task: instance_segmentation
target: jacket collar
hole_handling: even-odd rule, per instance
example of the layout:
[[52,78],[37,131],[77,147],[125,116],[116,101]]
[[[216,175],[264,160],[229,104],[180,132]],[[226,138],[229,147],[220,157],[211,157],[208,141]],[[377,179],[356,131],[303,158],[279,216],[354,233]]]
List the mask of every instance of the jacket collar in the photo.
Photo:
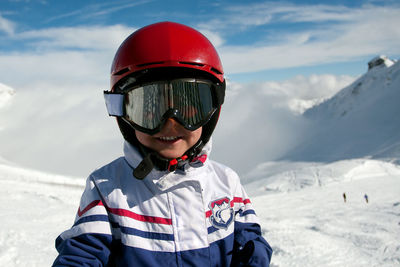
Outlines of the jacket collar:
[[[203,168],[198,168],[206,164],[207,156],[210,154],[212,146],[212,140],[210,140],[203,148],[199,156],[197,157],[191,162],[178,169],[173,172],[165,171],[160,171],[154,168],[149,174],[143,181],[153,184],[158,188],[163,191],[168,189],[180,183],[191,180],[195,180],[198,175],[193,175],[199,171]],[[124,156],[129,165],[134,169],[136,168],[143,159],[143,157],[136,147],[125,141],[124,144]],[[137,179],[133,175],[132,176],[133,179]]]

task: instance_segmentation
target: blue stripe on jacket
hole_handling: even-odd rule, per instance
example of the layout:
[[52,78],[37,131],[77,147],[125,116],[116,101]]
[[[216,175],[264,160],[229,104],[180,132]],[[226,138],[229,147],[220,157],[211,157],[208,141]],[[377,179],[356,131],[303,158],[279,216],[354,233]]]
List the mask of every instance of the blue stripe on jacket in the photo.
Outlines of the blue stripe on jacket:
[[[143,238],[161,240],[170,241],[174,241],[174,237],[173,234],[160,233],[144,231],[129,227],[120,226],[118,223],[114,222],[114,223],[110,222],[113,228],[120,228],[121,232],[125,234],[138,236]],[[110,218],[106,215],[91,215],[89,216],[83,217],[78,220],[74,225],[74,226],[78,226],[80,224],[90,222],[103,221],[108,222]]]

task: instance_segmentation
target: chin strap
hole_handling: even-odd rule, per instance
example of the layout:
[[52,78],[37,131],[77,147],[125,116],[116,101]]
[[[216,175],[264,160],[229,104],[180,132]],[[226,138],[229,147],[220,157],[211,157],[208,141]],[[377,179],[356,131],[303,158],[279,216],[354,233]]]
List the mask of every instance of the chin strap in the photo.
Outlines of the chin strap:
[[138,179],[143,180],[155,167],[159,170],[164,171],[168,170],[169,172],[173,172],[178,168],[189,162],[193,161],[202,150],[204,146],[202,140],[199,140],[194,146],[184,153],[184,155],[178,158],[172,159],[168,159],[160,156],[155,152],[147,148],[140,144],[139,145],[140,152],[143,156],[143,160],[139,164],[133,171],[133,176]]

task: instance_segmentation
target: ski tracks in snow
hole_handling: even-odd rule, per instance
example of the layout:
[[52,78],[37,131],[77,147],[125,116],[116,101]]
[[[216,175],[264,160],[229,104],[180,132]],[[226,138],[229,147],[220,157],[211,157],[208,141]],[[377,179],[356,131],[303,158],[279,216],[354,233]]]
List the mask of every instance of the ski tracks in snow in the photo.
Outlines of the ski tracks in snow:
[[[400,262],[400,244],[397,240],[400,236],[400,204],[396,205],[400,199],[400,176],[379,175],[375,177],[367,177],[363,179],[356,179],[342,183],[336,183],[321,187],[311,187],[295,192],[274,193],[264,196],[255,197],[253,201],[256,210],[261,219],[264,235],[274,249],[271,266],[398,266]],[[368,205],[364,199],[364,193],[368,193],[371,199]],[[343,202],[342,193],[347,193],[347,202]]]
[[0,266],[50,266],[57,255],[54,245],[56,237],[63,231],[71,227],[79,203],[79,199],[83,189],[83,180],[42,173],[36,171],[24,170],[12,166],[0,165],[0,197],[2,205],[2,210],[0,222],[1,227],[0,232]]

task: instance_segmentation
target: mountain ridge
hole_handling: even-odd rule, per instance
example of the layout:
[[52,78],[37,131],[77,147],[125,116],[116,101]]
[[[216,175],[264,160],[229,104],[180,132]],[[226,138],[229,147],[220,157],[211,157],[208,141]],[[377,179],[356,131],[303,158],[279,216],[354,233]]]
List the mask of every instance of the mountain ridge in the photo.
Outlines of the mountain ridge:
[[305,111],[303,116],[310,121],[310,127],[299,145],[285,154],[280,160],[330,162],[343,159],[362,158],[370,158],[383,159],[389,161],[399,162],[400,156],[400,115],[400,106],[398,102],[400,98],[400,62],[387,59],[382,64],[373,67],[350,85],[344,88],[329,99]]

